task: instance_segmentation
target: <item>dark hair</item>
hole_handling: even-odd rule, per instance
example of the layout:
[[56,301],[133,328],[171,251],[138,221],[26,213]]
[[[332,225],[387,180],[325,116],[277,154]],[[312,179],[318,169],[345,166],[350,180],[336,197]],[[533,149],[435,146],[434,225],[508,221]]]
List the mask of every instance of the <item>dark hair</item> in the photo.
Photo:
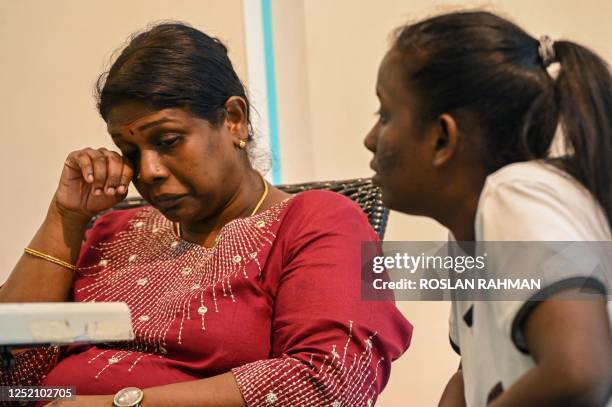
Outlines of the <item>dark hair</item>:
[[549,75],[538,52],[539,42],[513,23],[488,12],[470,11],[441,15],[399,28],[393,48],[401,52],[407,86],[419,99],[419,114],[423,122],[430,120],[443,113],[457,113],[459,128],[471,126],[468,118],[477,122],[485,135],[478,143],[482,146],[488,172],[492,172],[510,163],[535,159],[549,159],[551,144],[558,125],[563,129],[563,141],[569,153],[557,162],[588,189],[599,202],[612,226],[612,88],[612,79],[607,64],[592,51],[569,41],[556,41],[553,49],[560,66],[559,75],[555,80]]
[[[110,69],[99,77],[96,85],[97,107],[105,121],[109,112],[114,106],[127,101],[142,101],[157,109],[176,107],[184,108],[215,126],[219,125],[225,117],[224,103],[230,96],[240,96],[246,101],[248,116],[249,103],[244,87],[233,68],[227,54],[227,49],[221,41],[182,23],[165,23],[154,26],[146,31],[133,36],[127,45],[115,60]],[[252,137],[250,120],[247,116],[250,139]]]

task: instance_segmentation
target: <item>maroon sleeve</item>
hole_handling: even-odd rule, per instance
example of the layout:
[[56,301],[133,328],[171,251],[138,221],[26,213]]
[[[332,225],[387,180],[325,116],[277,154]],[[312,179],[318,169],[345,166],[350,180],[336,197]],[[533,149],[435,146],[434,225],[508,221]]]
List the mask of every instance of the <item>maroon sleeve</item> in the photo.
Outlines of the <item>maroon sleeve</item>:
[[274,293],[274,309],[271,358],[243,365],[232,370],[248,406],[290,406],[303,405],[340,407],[371,406],[388,381],[392,361],[400,356],[407,348],[411,339],[412,328],[392,301],[362,301],[360,297],[361,242],[379,240],[361,209],[349,200],[335,193],[319,191],[301,194],[288,210],[275,244],[281,244],[283,253],[282,267],[264,271]]

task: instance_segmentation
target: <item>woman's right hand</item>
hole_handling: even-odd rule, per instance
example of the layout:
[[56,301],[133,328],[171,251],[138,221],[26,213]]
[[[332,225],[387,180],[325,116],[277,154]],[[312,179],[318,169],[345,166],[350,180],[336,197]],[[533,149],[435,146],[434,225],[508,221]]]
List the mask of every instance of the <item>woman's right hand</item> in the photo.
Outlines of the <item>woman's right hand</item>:
[[134,174],[129,162],[117,153],[103,148],[95,149],[88,148],[71,152],[65,161],[59,184],[53,200],[53,204],[62,216],[88,221],[99,212],[109,209],[121,201],[127,196],[128,186]]

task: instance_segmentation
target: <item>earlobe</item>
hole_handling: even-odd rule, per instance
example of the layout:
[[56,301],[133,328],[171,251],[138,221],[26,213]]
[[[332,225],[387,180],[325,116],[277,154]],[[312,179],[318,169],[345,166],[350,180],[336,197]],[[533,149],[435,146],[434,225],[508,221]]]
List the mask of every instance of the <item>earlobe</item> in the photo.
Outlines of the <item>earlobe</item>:
[[433,165],[437,167],[443,166],[453,158],[457,152],[459,141],[459,131],[456,120],[450,114],[443,114],[438,117],[435,130],[436,135]]

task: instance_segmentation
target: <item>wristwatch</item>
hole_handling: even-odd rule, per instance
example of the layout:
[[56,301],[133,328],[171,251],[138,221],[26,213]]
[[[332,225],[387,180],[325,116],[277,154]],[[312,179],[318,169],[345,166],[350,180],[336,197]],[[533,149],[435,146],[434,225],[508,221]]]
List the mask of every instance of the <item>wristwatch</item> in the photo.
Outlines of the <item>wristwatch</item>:
[[113,406],[118,407],[139,407],[142,400],[144,396],[143,392],[140,388],[134,387],[128,387],[118,391],[115,395],[113,401]]

